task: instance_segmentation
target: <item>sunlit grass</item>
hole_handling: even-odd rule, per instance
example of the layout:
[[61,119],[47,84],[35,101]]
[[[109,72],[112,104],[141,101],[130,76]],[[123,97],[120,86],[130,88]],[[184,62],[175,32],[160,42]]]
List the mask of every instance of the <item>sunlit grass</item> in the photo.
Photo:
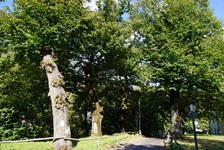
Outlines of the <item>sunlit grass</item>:
[[24,142],[22,143],[9,143],[1,144],[0,149],[1,150],[52,150],[52,142]]
[[[82,138],[81,141],[77,142],[73,142],[73,148],[77,150],[104,150],[108,148],[110,146],[115,145],[120,142],[128,139],[138,137],[127,134],[122,134],[124,135],[114,136],[108,136],[106,135],[101,138],[98,140],[88,140],[97,137]],[[1,144],[0,149],[1,150],[52,150],[52,142],[24,142],[22,143],[7,143]]]
[[[198,149],[203,150],[224,150],[224,136],[218,135],[197,135]],[[186,150],[195,150],[195,146],[194,137],[193,135],[191,136],[183,136],[180,140],[179,138],[178,143],[182,145]],[[173,144],[173,150],[179,150],[179,147],[175,144]],[[169,146],[168,149],[170,149]]]

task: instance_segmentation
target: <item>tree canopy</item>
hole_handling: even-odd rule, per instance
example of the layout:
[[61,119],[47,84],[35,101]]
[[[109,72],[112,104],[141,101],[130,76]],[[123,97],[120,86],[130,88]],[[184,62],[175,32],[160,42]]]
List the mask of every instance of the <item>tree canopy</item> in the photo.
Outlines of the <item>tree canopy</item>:
[[156,89],[167,93],[164,99],[169,99],[169,105],[166,106],[172,109],[171,118],[176,115],[172,123],[173,125],[178,123],[178,108],[183,109],[193,102],[201,113],[208,113],[208,110],[214,110],[218,108],[215,104],[223,102],[223,96],[219,97],[214,95],[222,95],[224,94],[220,91],[221,85],[220,79],[223,80],[223,69],[222,71],[223,61],[219,58],[223,52],[223,34],[222,25],[219,20],[212,16],[212,11],[208,8],[209,4],[208,1],[185,0],[179,1],[168,0],[164,1],[148,0],[136,1],[136,6],[133,10],[130,20],[135,31],[144,39],[139,49],[143,54],[141,62],[149,74],[145,76],[151,82],[157,84]]
[[[212,111],[217,112],[218,117],[223,115],[224,101],[224,67],[223,51],[224,47],[224,36],[223,24],[215,17],[210,9],[208,0],[140,0],[133,2],[126,0],[99,0],[96,4],[96,9],[92,10],[85,5],[89,1],[61,0],[52,1],[44,0],[15,0],[13,4],[14,10],[0,10],[0,113],[0,136],[3,140],[53,136],[53,135],[64,136],[58,129],[60,124],[66,128],[66,137],[70,137],[70,127],[72,137],[81,137],[90,135],[92,130],[92,135],[110,134],[127,130],[137,130],[142,129],[144,135],[161,134],[170,123],[172,135],[178,137],[181,131],[180,124],[188,117],[184,110],[191,104],[195,105],[198,118],[209,118],[214,117]],[[99,129],[97,133],[93,128]]]

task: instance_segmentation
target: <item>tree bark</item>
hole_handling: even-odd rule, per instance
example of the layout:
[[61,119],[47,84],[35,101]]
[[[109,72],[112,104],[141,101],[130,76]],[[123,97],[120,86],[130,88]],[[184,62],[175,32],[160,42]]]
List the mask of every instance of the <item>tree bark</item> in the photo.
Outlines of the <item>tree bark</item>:
[[101,108],[100,104],[99,101],[95,102],[95,110],[93,111],[92,118],[92,126],[91,135],[94,136],[102,136],[102,132],[101,128],[102,120],[103,116],[99,113],[102,111],[102,106]]
[[50,97],[52,105],[53,119],[54,136],[55,138],[53,142],[53,149],[56,150],[71,150],[72,148],[72,142],[69,140],[62,139],[65,138],[70,138],[71,136],[70,128],[69,124],[68,115],[68,100],[67,95],[63,87],[62,87],[64,84],[63,77],[59,71],[57,66],[52,55],[48,54],[43,57],[42,66],[45,70],[47,75],[49,88],[49,92],[48,94]]
[[181,125],[180,118],[178,110],[179,93],[179,91],[171,90],[170,93],[171,110],[171,126],[170,133],[172,137],[173,138],[178,139],[181,135]]

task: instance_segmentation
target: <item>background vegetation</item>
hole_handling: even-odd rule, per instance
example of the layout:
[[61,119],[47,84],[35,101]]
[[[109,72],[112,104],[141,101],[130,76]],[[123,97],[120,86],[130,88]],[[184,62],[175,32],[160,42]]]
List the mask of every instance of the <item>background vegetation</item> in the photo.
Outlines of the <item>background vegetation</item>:
[[[192,102],[195,106],[198,119],[207,120],[212,117],[218,119],[223,116],[224,104],[224,54],[223,24],[218,19],[214,17],[207,0],[163,0],[140,0],[133,2],[126,0],[98,0],[97,9],[93,10],[86,6],[84,0],[76,1],[58,0],[53,2],[46,0],[14,0],[13,10],[7,9],[0,10],[0,118],[0,140],[24,139],[38,137],[49,137],[53,135],[52,107],[48,95],[48,88],[46,76],[41,68],[41,61],[45,51],[41,51],[45,48],[53,47],[56,62],[64,78],[65,89],[69,94],[69,119],[72,137],[82,137],[89,136],[91,131],[91,114],[94,109],[94,103],[99,102],[103,109],[102,134],[111,134],[126,131],[138,131],[140,121],[142,133],[147,136],[154,135],[160,135],[170,127],[178,128],[189,120],[186,110]],[[185,129],[192,129],[186,124]],[[217,112],[215,116],[211,111]]]

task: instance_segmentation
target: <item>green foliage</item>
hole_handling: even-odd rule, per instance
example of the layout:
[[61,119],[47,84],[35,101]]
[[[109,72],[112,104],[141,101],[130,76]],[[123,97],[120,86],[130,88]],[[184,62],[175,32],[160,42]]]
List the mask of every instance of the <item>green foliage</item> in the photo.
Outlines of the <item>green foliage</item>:
[[29,128],[29,123],[23,122],[18,122],[19,120],[13,117],[17,114],[16,113],[14,109],[15,108],[2,108],[4,109],[0,109],[0,115],[1,113],[0,120],[0,136],[1,140],[9,140],[25,138],[32,128],[30,126]]
[[1,132],[0,136],[4,139],[14,139],[29,138],[34,137],[47,136],[51,135],[51,129],[52,127],[51,122],[50,105],[49,101],[44,100],[48,97],[43,93],[47,88],[38,83],[43,82],[41,74],[36,74],[37,76],[30,77],[29,68],[24,67],[23,69],[17,65],[18,70],[14,67],[10,68],[10,72],[5,70],[1,77],[1,91],[0,100],[1,106],[0,104],[1,117],[0,122]]
[[[45,65],[42,61],[41,63],[41,67],[47,71],[48,73],[52,73],[54,68],[55,68],[55,66],[54,62],[50,61],[47,61]],[[54,84],[53,82],[52,84]]]
[[52,83],[51,83],[54,87],[63,86],[65,83],[63,79],[64,77],[61,75],[52,80]]
[[199,118],[201,119],[197,119],[198,123],[198,124],[197,128],[203,130],[207,130],[207,132],[210,127],[209,126],[208,119],[206,118]]
[[189,117],[189,119],[183,122],[183,126],[182,127],[184,131],[184,132],[189,133],[193,133],[193,126],[192,121]]
[[44,94],[46,87],[39,83],[44,83],[44,77],[39,68],[39,65],[34,62],[30,62],[29,58],[20,59],[16,56],[14,51],[8,47],[9,49],[6,48],[7,44],[0,46],[1,53],[0,56],[0,91],[1,89],[0,98],[0,112],[1,117],[0,122],[0,138],[4,140],[8,140],[30,138],[35,137],[46,136],[50,136],[52,131],[51,118],[49,101],[45,101],[47,96]]
[[[59,53],[66,57],[66,49],[70,53],[69,48],[74,47],[71,43],[75,40],[74,34],[78,27],[79,20],[77,19],[82,12],[81,2],[62,0],[52,2],[48,1],[36,1],[16,0],[14,3],[14,10],[11,12],[0,11],[1,19],[0,29],[1,39],[0,38],[1,46],[1,55],[4,49],[6,54],[8,53],[12,53],[15,59],[9,60],[10,64],[3,70],[5,74],[1,75],[2,80],[1,81],[1,97],[4,97],[1,108],[8,108],[14,106],[17,113],[15,117],[19,119],[14,122],[20,122],[24,120],[31,123],[32,127],[32,132],[26,135],[31,137],[50,136],[52,133],[52,119],[50,101],[47,101],[47,95],[45,94],[47,90],[46,83],[46,78],[38,67],[41,61],[41,56],[48,54],[54,49],[54,53]],[[54,66],[51,62],[47,62],[47,69],[50,73]],[[56,84],[64,84],[63,78],[59,77]],[[59,103],[64,103],[66,96],[61,95]]]
[[[116,111],[113,113],[117,114],[122,102],[120,100],[120,90],[124,81],[115,77],[123,77],[128,75],[132,76],[132,67],[131,60],[133,52],[129,50],[129,48],[124,45],[126,37],[130,36],[128,32],[122,19],[118,19],[122,13],[118,10],[122,8],[121,3],[117,4],[112,0],[107,1],[99,1],[99,10],[94,12],[90,11],[85,13],[87,13],[85,17],[82,21],[84,28],[84,32],[80,32],[78,35],[80,39],[77,44],[79,51],[72,51],[73,55],[72,61],[77,62],[71,65],[74,69],[69,78],[73,78],[78,79],[74,82],[77,93],[78,96],[74,105],[74,114],[78,115],[71,121],[81,125],[87,128],[85,132],[88,136],[90,123],[87,120],[87,113],[94,110],[93,102],[95,102],[100,99],[104,108],[103,114],[108,114],[112,110]],[[119,124],[118,121],[107,120],[107,125],[114,126],[114,123]],[[65,80],[69,77],[65,75]],[[81,131],[76,129],[76,133]],[[104,118],[103,120],[103,127],[104,125]],[[109,132],[113,131],[111,128]],[[112,128],[115,130],[115,127]]]
[[64,108],[64,106],[68,105],[68,96],[66,92],[65,94],[57,95],[56,94],[54,101],[55,99],[55,107],[59,108],[57,109]]
[[[197,109],[198,117],[209,115],[209,110],[217,110],[222,111],[223,104],[222,106],[218,105],[223,102],[223,93],[221,90],[220,79],[223,79],[223,62],[220,58],[223,52],[223,31],[221,22],[212,16],[212,12],[208,7],[208,1],[204,1],[184,0],[180,1],[172,0],[159,1],[155,0],[142,0],[136,2],[132,11],[129,19],[137,38],[132,41],[136,43],[135,48],[142,52],[139,69],[144,79],[155,85],[154,89],[159,92],[159,91],[164,92],[164,96],[158,104],[159,107],[162,103],[166,103],[165,111],[170,111],[170,109],[176,102],[179,107],[179,110],[183,110],[192,103],[196,105]],[[176,96],[172,97],[172,91],[177,92]]]
[[[154,0],[140,0],[132,3],[128,0],[101,0],[97,2],[98,10],[92,11],[82,6],[83,1],[67,0],[48,1],[44,0],[14,0],[14,11],[0,11],[0,104],[1,119],[0,124],[0,138],[5,139],[15,139],[37,137],[44,137],[52,135],[52,119],[50,102],[47,97],[46,77],[40,67],[40,63],[43,55],[50,54],[54,57],[64,77],[55,78],[51,84],[56,87],[62,84],[70,94],[60,96],[56,96],[55,100],[58,107],[63,107],[64,103],[69,101],[70,123],[73,137],[88,136],[91,125],[90,120],[92,110],[92,104],[100,99],[102,103],[104,116],[102,126],[104,132],[110,134],[121,131],[121,129],[129,130],[138,130],[138,117],[141,113],[142,129],[145,134],[161,134],[170,117],[169,113],[172,106],[170,91],[176,91],[180,113],[183,119],[187,116],[182,112],[191,103],[195,104],[198,118],[212,117],[208,110],[219,111],[216,117],[223,116],[224,80],[224,65],[223,52],[224,46],[222,25],[219,20],[212,16],[212,12],[208,7],[208,0],[166,0],[162,1]],[[55,66],[52,61],[42,65],[50,73]],[[131,91],[129,85],[136,85],[142,89],[139,91]],[[121,16],[129,12],[129,20],[125,21]],[[190,122],[186,121],[186,128],[191,129]],[[141,105],[139,110],[139,100]]]

